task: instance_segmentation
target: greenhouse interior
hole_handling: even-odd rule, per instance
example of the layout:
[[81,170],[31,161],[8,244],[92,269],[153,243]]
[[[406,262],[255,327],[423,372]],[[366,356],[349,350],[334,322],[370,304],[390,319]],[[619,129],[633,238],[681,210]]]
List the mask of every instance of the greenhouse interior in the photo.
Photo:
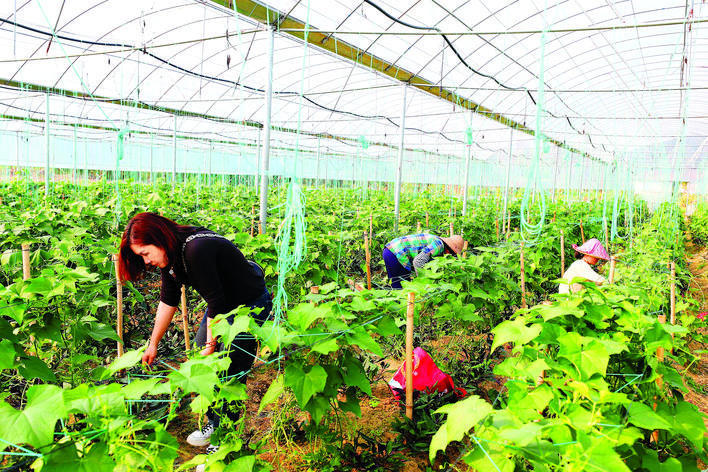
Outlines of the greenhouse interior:
[[0,466],[7,471],[449,471],[696,472],[708,470],[708,115],[708,7],[704,1],[650,0],[361,0],[7,0],[0,4],[0,380]]

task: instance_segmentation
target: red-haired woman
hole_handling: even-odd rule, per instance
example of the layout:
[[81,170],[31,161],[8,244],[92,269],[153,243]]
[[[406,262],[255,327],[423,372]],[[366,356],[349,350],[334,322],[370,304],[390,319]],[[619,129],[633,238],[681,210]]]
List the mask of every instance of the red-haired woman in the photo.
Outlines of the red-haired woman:
[[[143,362],[152,365],[157,355],[157,346],[170,325],[181,295],[181,284],[192,286],[206,301],[207,309],[201,322],[195,341],[198,347],[203,347],[202,354],[207,355],[223,348],[212,335],[210,321],[218,315],[227,313],[240,306],[246,305],[254,308],[254,317],[260,325],[269,316],[272,306],[271,298],[266,288],[263,271],[256,263],[248,261],[237,247],[228,239],[205,228],[180,225],[171,220],[156,214],[147,212],[135,215],[128,223],[122,236],[119,257],[121,279],[134,281],[140,278],[150,266],[159,268],[161,275],[161,285],[160,298],[150,342],[142,358]],[[228,379],[234,377],[245,384],[245,374],[252,366],[257,350],[256,340],[251,336],[240,335],[229,351],[231,362],[227,372]],[[207,415],[208,421],[203,428],[190,434],[186,441],[195,446],[207,446],[214,429],[218,426],[221,413],[208,410]],[[206,451],[211,452],[218,446],[210,446]],[[230,414],[234,420],[238,415]],[[263,308],[256,314],[256,308]]]

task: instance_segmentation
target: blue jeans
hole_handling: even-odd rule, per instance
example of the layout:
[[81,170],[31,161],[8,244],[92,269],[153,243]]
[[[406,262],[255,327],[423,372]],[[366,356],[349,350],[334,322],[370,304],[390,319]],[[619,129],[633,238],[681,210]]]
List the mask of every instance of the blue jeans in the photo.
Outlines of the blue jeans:
[[401,280],[410,280],[412,271],[407,269],[401,265],[394,253],[387,248],[384,248],[383,253],[383,259],[385,264],[388,277],[391,281],[391,287],[394,289],[402,289]]
[[[232,378],[245,385],[246,381],[246,374],[251,368],[257,355],[258,345],[257,341],[251,334],[241,333],[232,343],[229,354],[231,362],[226,374],[226,379]],[[272,300],[269,292],[266,288],[259,297],[248,304],[252,308],[263,308],[259,314],[251,312],[252,316],[260,326],[269,318],[272,308]],[[225,403],[218,413],[209,407],[206,417],[217,427],[224,413],[234,422],[239,418],[240,410],[232,411]],[[207,318],[209,314],[207,309],[203,317],[195,339],[195,344],[200,347],[204,346],[206,339]],[[216,351],[222,351],[226,348],[220,342],[217,346]],[[234,316],[229,316],[228,322],[233,323]]]

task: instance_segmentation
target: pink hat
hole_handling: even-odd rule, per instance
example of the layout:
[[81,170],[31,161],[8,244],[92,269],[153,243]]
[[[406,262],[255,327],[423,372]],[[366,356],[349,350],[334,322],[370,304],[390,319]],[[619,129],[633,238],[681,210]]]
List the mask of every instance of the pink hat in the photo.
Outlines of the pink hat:
[[599,259],[608,260],[611,258],[599,240],[595,238],[591,238],[585,242],[582,246],[577,246],[576,244],[572,244],[573,249],[582,254],[590,255]]

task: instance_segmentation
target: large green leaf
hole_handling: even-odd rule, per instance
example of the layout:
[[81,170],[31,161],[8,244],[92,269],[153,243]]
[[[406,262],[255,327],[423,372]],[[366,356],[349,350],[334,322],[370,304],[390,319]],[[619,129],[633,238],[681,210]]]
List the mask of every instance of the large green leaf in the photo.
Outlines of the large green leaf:
[[212,366],[195,359],[192,359],[182,364],[179,370],[171,372],[168,376],[173,386],[182,389],[184,393],[194,392],[202,395],[210,402],[214,401],[215,397],[215,392],[214,388],[218,385],[219,381],[216,371]]
[[141,362],[143,353],[147,347],[146,345],[137,350],[133,350],[126,352],[121,356],[114,360],[106,370],[103,375],[104,379],[109,377],[121,370],[127,369]]
[[22,357],[19,362],[18,372],[27,380],[39,379],[48,382],[56,382],[57,380],[54,373],[49,368],[44,361],[34,356],[29,356],[27,357]]
[[528,343],[539,335],[542,329],[541,324],[533,324],[527,327],[525,317],[519,316],[513,320],[502,322],[491,331],[494,335],[494,341],[490,351],[494,351],[498,347],[508,342],[513,342],[517,347]]
[[633,402],[628,405],[627,410],[629,414],[629,422],[639,427],[650,430],[659,429],[669,430],[672,426],[663,418],[651,409],[648,405],[638,402]]
[[[59,387],[52,385],[32,385],[27,392],[27,403],[24,410],[16,410],[4,401],[0,403],[0,437],[11,444],[20,445],[28,445],[38,448],[48,445],[53,442],[54,429],[57,420],[65,415],[66,411],[64,405],[63,392]],[[4,442],[0,442],[0,450],[4,450],[9,446]]]
[[319,365],[312,366],[307,372],[302,367],[291,364],[286,367],[284,385],[291,387],[300,406],[303,407],[307,404],[312,396],[323,391],[325,387],[327,378],[327,374],[324,368]]
[[597,373],[605,375],[609,359],[609,353],[603,344],[598,340],[581,336],[576,333],[573,332],[565,334],[558,339],[560,346],[558,353],[558,358],[564,358],[571,362],[579,374],[581,380],[586,380]]
[[475,394],[465,399],[456,403],[443,406],[436,411],[438,413],[447,413],[447,419],[431,439],[429,454],[432,463],[438,451],[444,451],[449,443],[455,441],[461,441],[467,433],[488,415],[492,410],[492,406],[487,402]]
[[262,399],[259,408],[258,412],[260,413],[264,408],[278,399],[283,394],[284,390],[283,374],[279,374],[277,378],[272,382]]
[[15,364],[16,352],[14,345],[11,341],[7,339],[3,339],[0,343],[0,371],[6,369],[13,368]]

